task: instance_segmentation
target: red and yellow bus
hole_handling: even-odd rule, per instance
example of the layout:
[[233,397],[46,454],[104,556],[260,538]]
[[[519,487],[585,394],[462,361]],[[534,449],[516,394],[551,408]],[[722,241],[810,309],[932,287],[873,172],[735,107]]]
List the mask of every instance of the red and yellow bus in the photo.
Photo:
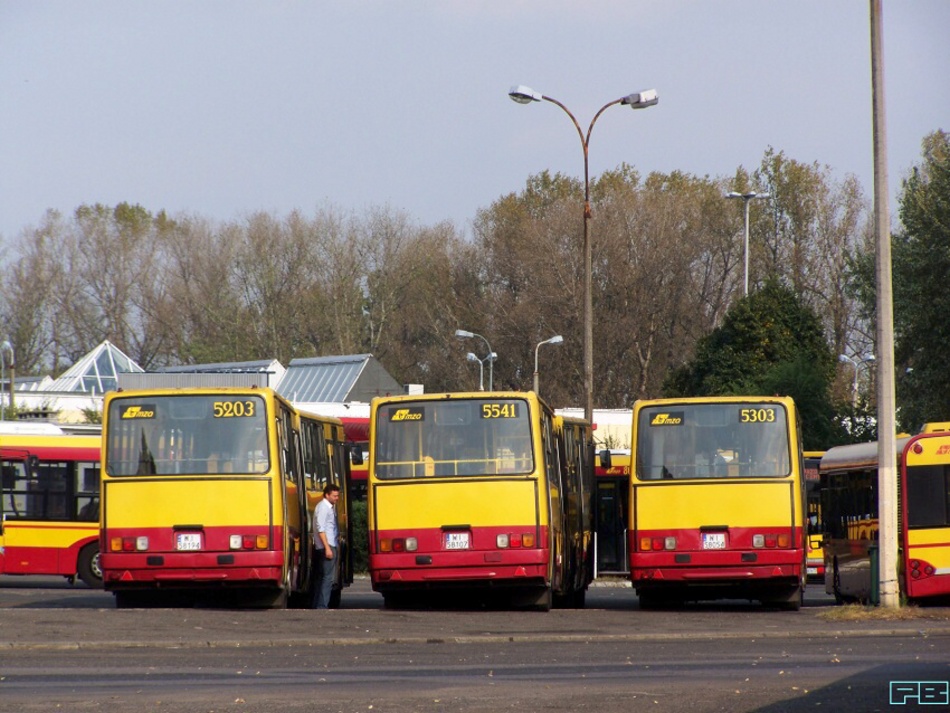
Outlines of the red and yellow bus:
[[476,392],[376,398],[372,403],[368,483],[369,567],[373,589],[382,593],[387,605],[409,604],[430,592],[435,604],[452,605],[472,593],[482,601],[499,597],[504,603],[547,610],[553,605],[582,607],[593,572],[592,513],[593,465],[590,424],[582,420],[558,416],[532,392]]
[[754,599],[792,609],[800,608],[805,584],[804,486],[799,421],[794,401],[786,397],[706,397],[639,401],[634,404],[632,440],[634,460],[631,476],[629,531],[630,575],[642,608],[699,600],[730,598]]
[[338,603],[340,589],[352,579],[348,545],[347,488],[349,461],[340,420],[302,413],[269,388],[220,387],[140,390],[107,393],[104,411],[102,469],[101,563],[105,589],[114,593],[119,607],[153,604],[157,601],[189,603],[203,599],[240,605],[309,606],[316,581],[312,545],[312,513],[328,481],[341,486],[341,497],[337,506],[341,537],[341,560],[333,603]]
[[[898,575],[901,592],[910,601],[936,601],[950,598],[950,433],[932,431],[913,436],[898,437],[896,441],[898,476]],[[879,541],[878,514],[878,443],[870,442],[830,448],[822,458],[820,468],[825,560],[825,590],[839,601],[872,601],[876,583],[872,581]]]
[[595,455],[595,514],[596,518],[595,535],[596,563],[595,578],[603,574],[629,576],[629,558],[627,552],[627,520],[629,508],[630,468],[631,455],[629,449],[611,449],[607,458],[609,462],[605,466],[601,452]]
[[819,467],[824,451],[803,451],[803,458],[806,494],[807,530],[806,544],[807,548],[806,563],[807,579],[824,582],[823,528],[821,517]]
[[72,582],[77,576],[90,587],[101,588],[102,580],[99,565],[99,483],[100,437],[96,435],[41,434],[0,434],[0,467],[2,471],[2,487],[0,491],[0,574],[17,575],[62,575]]

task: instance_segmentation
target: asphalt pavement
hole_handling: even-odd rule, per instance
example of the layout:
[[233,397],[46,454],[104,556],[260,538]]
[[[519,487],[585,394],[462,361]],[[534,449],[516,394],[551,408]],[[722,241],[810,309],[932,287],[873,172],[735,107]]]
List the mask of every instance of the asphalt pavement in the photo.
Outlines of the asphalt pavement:
[[338,646],[356,644],[439,642],[471,643],[476,642],[658,641],[682,639],[775,638],[832,638],[840,636],[925,635],[950,635],[950,608],[913,608],[913,617],[889,618],[883,610],[867,610],[856,620],[841,619],[839,606],[808,604],[797,612],[771,610],[752,603],[735,602],[688,605],[680,609],[639,611],[634,592],[617,581],[609,588],[595,582],[584,610],[553,610],[549,612],[467,609],[383,610],[367,579],[359,579],[343,594],[343,607],[337,610],[135,609],[116,610],[110,594],[79,588],[43,590],[38,596],[33,590],[3,590],[0,611],[0,649],[164,647],[232,647],[295,644]]

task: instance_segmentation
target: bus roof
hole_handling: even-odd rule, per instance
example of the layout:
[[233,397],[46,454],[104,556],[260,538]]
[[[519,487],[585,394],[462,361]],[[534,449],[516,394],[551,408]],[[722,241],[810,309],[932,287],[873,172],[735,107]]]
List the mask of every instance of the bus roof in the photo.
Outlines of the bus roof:
[[[872,469],[878,466],[878,443],[874,441],[833,447],[826,451],[820,462],[819,469],[820,473],[843,470]],[[895,439],[895,448],[897,455],[901,453],[911,437],[906,436]]]

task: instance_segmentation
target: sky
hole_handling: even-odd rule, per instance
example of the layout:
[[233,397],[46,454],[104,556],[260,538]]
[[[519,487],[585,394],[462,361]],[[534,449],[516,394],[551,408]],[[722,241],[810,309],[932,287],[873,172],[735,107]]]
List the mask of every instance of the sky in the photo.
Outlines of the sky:
[[[755,170],[769,146],[797,161],[828,166],[837,180],[856,175],[870,200],[873,190],[869,0],[716,0],[486,0],[309,2],[228,0],[102,1],[0,0],[0,240],[7,245],[42,221],[49,208],[69,216],[81,204],[134,202],[149,210],[232,222],[261,210],[282,217],[297,209],[307,216],[329,206],[358,216],[375,207],[402,211],[420,226],[449,221],[469,235],[475,215],[543,170],[583,178],[583,145],[567,114],[550,102],[517,105],[506,96],[511,86],[523,84],[568,106],[585,131],[601,106],[633,92],[656,88],[659,104],[643,111],[611,106],[597,121],[588,143],[591,177],[626,163],[643,173],[682,171],[698,176],[732,176],[738,167]],[[950,130],[950,2],[943,0],[883,1],[883,44],[889,186],[892,208],[903,176],[920,158],[921,140],[934,129]]]

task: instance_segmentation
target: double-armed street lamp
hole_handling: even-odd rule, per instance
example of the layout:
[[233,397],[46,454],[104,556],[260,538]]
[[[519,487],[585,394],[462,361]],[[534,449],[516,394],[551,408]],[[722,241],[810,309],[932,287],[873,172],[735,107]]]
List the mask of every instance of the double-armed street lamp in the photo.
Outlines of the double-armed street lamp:
[[[493,362],[497,359],[497,355],[492,349],[487,339],[481,335],[465,330],[459,329],[455,331],[455,336],[460,339],[472,338],[476,337],[482,340],[486,344],[488,351],[487,355],[484,359],[480,359],[474,354],[470,352],[467,355],[467,361],[478,361],[482,367],[486,360],[489,364],[489,391],[493,390]],[[480,390],[484,390],[483,377],[480,381]]]
[[768,192],[757,192],[753,191],[742,193],[731,191],[724,196],[728,199],[742,199],[744,206],[744,296],[748,296],[749,280],[749,204],[751,200],[758,199],[766,199],[771,196]]
[[542,341],[536,345],[535,350],[534,370],[533,379],[533,389],[536,395],[539,393],[539,376],[538,353],[541,346],[547,344],[560,344],[564,341],[562,335],[556,335],[546,340]]
[[584,180],[585,194],[583,219],[584,237],[584,338],[585,418],[592,423],[593,417],[593,331],[592,298],[592,260],[589,223],[591,216],[588,148],[591,132],[597,120],[606,109],[617,104],[630,106],[633,110],[645,108],[658,104],[658,96],[656,90],[652,89],[629,95],[605,104],[595,115],[585,135],[579,123],[570,110],[558,100],[535,91],[529,87],[521,85],[510,88],[509,97],[514,101],[521,104],[544,101],[555,104],[567,114],[576,128],[582,144],[584,163]]

